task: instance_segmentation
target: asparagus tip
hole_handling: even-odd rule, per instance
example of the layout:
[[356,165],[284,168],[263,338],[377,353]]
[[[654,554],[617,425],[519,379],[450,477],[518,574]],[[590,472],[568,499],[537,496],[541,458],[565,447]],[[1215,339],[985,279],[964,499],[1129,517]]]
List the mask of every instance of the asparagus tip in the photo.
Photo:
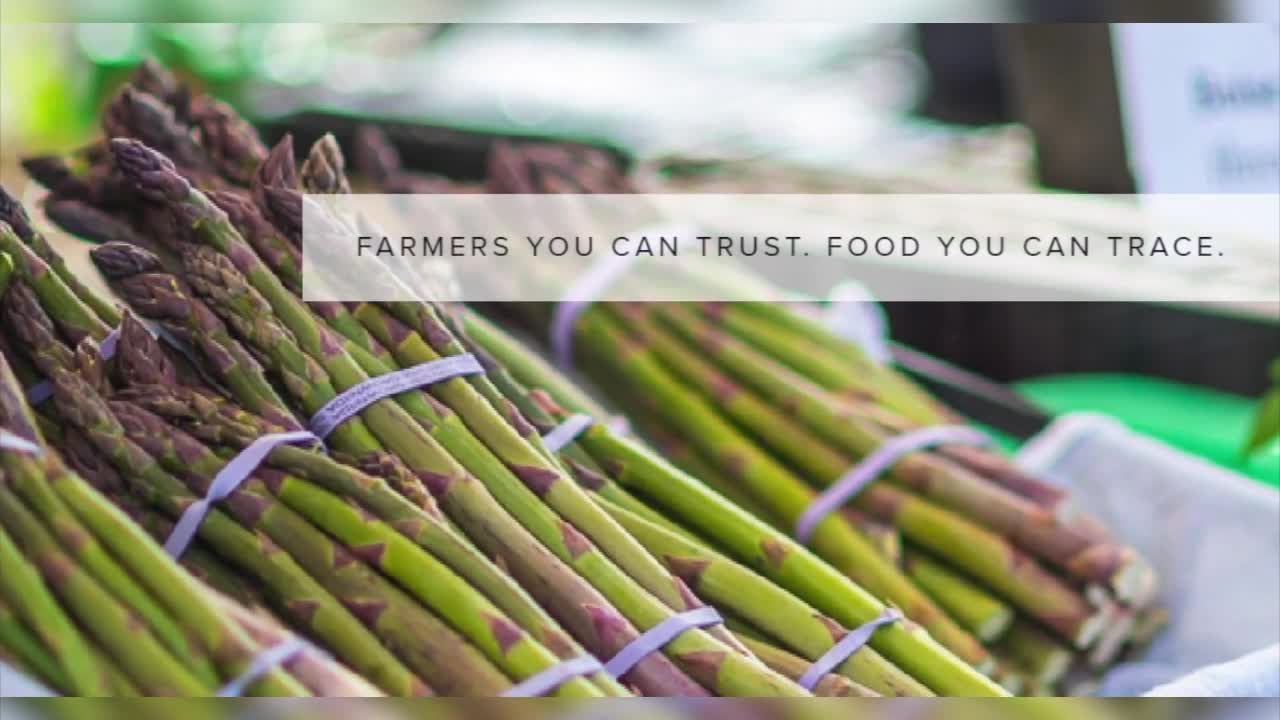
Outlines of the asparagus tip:
[[110,242],[93,248],[90,252],[91,258],[102,273],[110,280],[124,279],[141,273],[156,272],[163,268],[157,256],[144,248],[120,242]]

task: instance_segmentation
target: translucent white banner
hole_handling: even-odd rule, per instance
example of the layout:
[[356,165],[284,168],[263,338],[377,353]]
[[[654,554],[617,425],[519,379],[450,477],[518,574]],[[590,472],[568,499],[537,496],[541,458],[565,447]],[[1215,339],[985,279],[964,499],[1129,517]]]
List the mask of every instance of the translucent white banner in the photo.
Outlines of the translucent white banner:
[[620,301],[709,301],[766,300],[795,295],[821,296],[838,284],[858,281],[880,300],[931,301],[1024,300],[1116,300],[1280,305],[1280,200],[1274,195],[1089,196],[1045,193],[1016,195],[394,195],[308,196],[304,210],[304,297],[316,301],[437,299],[471,301],[560,301],[567,297]]

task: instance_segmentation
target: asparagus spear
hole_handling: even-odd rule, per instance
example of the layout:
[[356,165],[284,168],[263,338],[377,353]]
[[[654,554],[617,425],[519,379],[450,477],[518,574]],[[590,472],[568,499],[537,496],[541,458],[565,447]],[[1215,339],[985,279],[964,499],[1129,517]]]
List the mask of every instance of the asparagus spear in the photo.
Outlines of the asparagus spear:
[[[186,283],[173,276],[160,272],[160,261],[155,255],[141,248],[117,243],[110,243],[94,249],[91,254],[96,265],[134,310],[160,323],[163,327],[191,345],[222,382],[253,411],[288,429],[300,428],[286,404],[265,376],[261,365],[231,335],[229,330],[209,307],[193,297]],[[285,382],[307,383],[307,378],[288,377]]]
[[999,638],[1008,628],[1013,619],[1014,613],[1010,607],[980,587],[928,556],[913,550],[904,554],[904,566],[909,576],[953,616],[985,643],[990,643]]
[[[49,220],[66,232],[97,243],[120,242],[149,246],[150,242],[125,218],[94,206],[83,200],[52,196],[45,201],[44,211]],[[95,308],[104,321],[109,322],[109,316],[96,295],[90,293],[80,298]]]
[[[312,648],[307,648],[285,664],[286,669],[297,678],[316,696],[351,697],[378,697],[384,694],[363,678]],[[291,636],[273,617],[261,610],[251,610],[224,596],[211,592],[214,601],[225,614],[233,618],[261,647],[272,647],[288,641]]]
[[27,553],[55,593],[76,618],[124,669],[140,690],[149,695],[197,696],[210,694],[214,688],[196,678],[140,623],[129,609],[115,598],[59,548],[57,542],[7,487],[0,487],[0,520],[15,536],[19,536]]
[[153,96],[171,108],[175,116],[184,122],[187,118],[188,105],[191,99],[189,91],[169,70],[153,58],[145,58],[134,71],[131,82],[136,88]]
[[150,595],[136,584],[134,580],[70,511],[52,490],[49,475],[59,470],[55,467],[39,467],[33,458],[7,457],[5,462],[15,500],[24,504],[32,516],[43,522],[51,538],[67,549],[69,557],[80,566],[109,593],[134,613],[149,632],[176,658],[181,658],[193,677],[209,687],[217,687],[218,676],[205,650],[193,637],[189,637],[170,614]]
[[251,182],[251,191],[255,202],[269,221],[284,234],[287,239],[297,246],[301,246],[302,232],[302,207],[299,199],[294,193],[299,187],[296,158],[294,153],[292,135],[287,132],[269,152],[265,160],[258,168]]
[[1014,665],[1028,674],[1033,683],[1053,687],[1065,676],[1071,665],[1073,658],[1072,652],[1047,634],[1030,623],[1020,619],[1014,622],[1004,636],[996,645],[996,649]]
[[172,109],[159,99],[126,82],[103,111],[102,122],[104,132],[107,138],[135,138],[161,151],[189,176],[207,181],[212,180],[212,172],[207,163],[206,155],[198,145],[189,127],[174,117]]
[[[258,290],[307,353],[319,360],[339,387],[348,388],[364,380],[366,375],[325,329],[257,258],[216,208],[175,173],[170,163],[136,142],[117,140],[112,143],[118,166],[147,197],[167,203],[189,221],[198,239],[225,254],[236,265],[252,288]],[[504,505],[523,514],[522,524],[539,526],[536,535],[562,559],[582,571],[586,567],[593,575],[592,580],[608,598],[642,627],[651,627],[670,615],[670,611],[624,574],[598,556],[587,540],[556,517],[527,487],[506,483],[501,490],[509,495]],[[431,483],[442,497],[455,489],[467,490],[468,517],[502,511],[475,483],[464,483],[469,477],[433,439],[392,401],[379,401],[360,414],[397,455]],[[699,680],[727,694],[804,694],[793,683],[726,647],[702,631],[688,631],[665,649]]]
[[69,688],[70,684],[56,656],[45,647],[14,612],[0,592],[0,649],[22,668],[51,687],[65,693]]
[[332,134],[327,133],[314,143],[300,170],[301,183],[307,192],[314,194],[349,194],[351,190],[345,171],[345,159],[339,146]]
[[6,599],[39,639],[41,643],[53,653],[66,677],[66,689],[79,696],[109,696],[112,689],[109,676],[88,642],[47,587],[38,570],[28,562],[14,542],[4,524],[0,524],[0,585]]
[[250,185],[254,173],[267,156],[267,149],[261,141],[255,129],[228,105],[207,95],[195,97],[191,102],[188,121],[192,127],[195,141],[207,156],[209,164],[225,179],[237,185],[246,187]]

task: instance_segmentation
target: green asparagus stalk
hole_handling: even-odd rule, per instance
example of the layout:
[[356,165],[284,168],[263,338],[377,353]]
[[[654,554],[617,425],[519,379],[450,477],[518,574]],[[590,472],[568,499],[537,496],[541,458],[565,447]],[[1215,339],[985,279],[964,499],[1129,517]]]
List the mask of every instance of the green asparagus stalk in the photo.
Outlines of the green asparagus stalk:
[[[856,509],[846,507],[841,511],[844,516],[877,550],[883,557],[896,567],[903,567],[903,557],[902,536],[896,527],[869,517]],[[950,616],[955,617],[948,608],[935,597],[934,599]],[[972,633],[972,629],[958,618],[954,618]],[[932,595],[925,589],[926,594]]]
[[[800,599],[745,567],[705,546],[667,530],[603,499],[598,499],[602,506],[659,558],[698,595],[744,619],[812,662],[820,657],[845,635],[847,630]],[[840,665],[836,670],[842,675],[880,694],[891,696],[931,696],[929,690],[871,648],[864,648]]]
[[1023,620],[1016,620],[995,647],[1002,656],[1008,658],[1011,664],[1028,674],[1033,683],[1052,687],[1062,679],[1070,668],[1073,658],[1072,652],[1039,628]]
[[[820,362],[825,366],[829,357],[833,356],[838,364],[850,368],[851,372],[839,373],[843,380],[852,387],[860,381],[865,387],[873,390],[883,405],[906,417],[916,418],[918,422],[936,424],[950,420],[953,413],[913,382],[893,368],[873,361],[856,343],[846,340],[796,309],[784,303],[749,302],[735,304],[735,308],[716,305],[716,310],[753,316],[785,335],[783,352],[788,352],[788,356],[799,356],[793,349],[789,352],[785,348],[785,342],[801,341],[805,350],[816,348],[822,351],[819,361],[809,357],[810,364]],[[803,363],[805,359],[797,357],[797,361]]]
[[[547,498],[565,485],[559,481],[563,476],[533,447],[520,442],[520,436],[503,438],[512,446],[521,445],[520,458],[525,464],[512,464],[512,470],[522,478],[517,479],[463,429],[457,433],[454,415],[436,417],[433,434],[451,433],[445,444],[458,458],[475,460],[468,466],[479,478],[503,478],[503,486],[491,486],[499,500],[518,516],[524,516],[526,527],[531,523],[541,524],[544,542],[562,543],[555,551],[564,559],[581,562],[586,559],[585,553],[577,553],[564,543],[561,528],[574,527],[558,519],[537,497],[531,495],[529,486],[539,492],[541,498]],[[713,639],[711,634],[696,631],[683,634],[666,648],[693,675],[704,683],[737,682],[737,678],[748,679],[755,684],[764,679],[765,685],[756,685],[755,693],[771,692],[768,688],[787,687],[775,673],[762,673],[763,667],[737,654]],[[645,621],[628,614],[627,606],[648,613],[656,611],[666,616],[670,610],[653,605],[653,598],[632,579],[607,562],[599,565],[604,572],[590,579],[624,612],[642,626],[648,626]],[[388,331],[384,316],[371,314],[370,306],[365,305],[356,314],[368,320],[367,327],[407,365],[440,357],[415,334],[399,337]],[[503,428],[510,428],[506,421],[482,398],[476,395],[468,397],[471,387],[465,382],[455,380],[448,384],[452,391],[441,396],[447,401],[462,405],[470,400],[472,413]],[[701,667],[695,662],[696,652],[717,652],[723,667]],[[677,592],[687,592],[683,585],[662,572]],[[683,609],[687,609],[696,598],[685,597]],[[494,442],[494,436],[503,440],[502,433],[493,433],[489,443]],[[732,671],[735,666],[741,666],[748,674]],[[588,542],[588,538],[578,537],[574,543]],[[691,650],[700,645],[709,649],[705,651]],[[636,600],[644,600],[644,607],[636,607]],[[648,615],[650,623],[658,619],[658,615]],[[603,587],[602,582],[609,583],[609,589]],[[451,396],[454,391],[464,397]],[[529,510],[546,518],[540,519]],[[750,680],[752,674],[760,679]],[[616,531],[625,536],[620,527]]]
[[[286,669],[316,696],[351,697],[378,697],[384,695],[365,679],[313,648],[306,648],[285,664]],[[289,640],[291,634],[264,610],[247,608],[224,596],[211,593],[220,610],[228,616],[262,647],[273,647]]]
[[[16,489],[63,541],[114,595],[124,600],[178,657],[187,658],[201,679],[213,686],[219,680],[204,654],[206,649],[228,678],[246,671],[257,654],[250,640],[210,606],[201,589],[169,560],[160,547],[139,534],[137,527],[79,479],[65,470],[53,455],[46,454],[42,470],[31,467],[32,460],[12,456],[6,460]],[[31,414],[11,374],[0,372],[0,410],[7,423],[26,435],[35,438]],[[264,695],[306,695],[303,689],[282,673],[275,671],[266,674],[250,689]],[[161,609],[142,588],[133,584],[138,580],[167,608]],[[84,440],[79,432],[69,429],[63,434],[75,440]],[[102,484],[120,487],[118,476]],[[26,318],[38,326],[38,313]],[[81,458],[87,460],[87,447],[80,447]],[[186,631],[179,630],[175,622],[185,624]],[[108,556],[108,549],[114,550],[115,557]]]
[[49,475],[57,471],[56,467],[39,467],[33,458],[11,457],[4,460],[17,502],[23,502],[30,513],[45,524],[51,538],[67,549],[68,556],[88,573],[108,593],[135,614],[148,631],[176,658],[182,659],[190,673],[207,687],[217,687],[218,676],[204,648],[186,633],[164,608],[144,590],[79,521],[52,489]]
[[549,394],[557,403],[575,413],[582,413],[601,420],[609,415],[596,401],[556,371],[541,357],[531,352],[497,326],[479,314],[463,308],[460,313],[462,324],[468,336],[493,356],[499,365],[507,370],[516,381],[528,387],[535,387]]
[[51,687],[65,693],[69,691],[70,683],[56,656],[46,648],[15,613],[0,592],[0,650],[4,650],[11,657],[26,671]]
[[55,593],[76,618],[124,669],[140,690],[149,695],[201,696],[211,694],[214,688],[198,680],[142,626],[128,608],[117,600],[59,548],[57,542],[19,501],[8,487],[0,488],[0,520],[11,533],[22,538],[23,546]]
[[108,696],[112,690],[108,674],[96,657],[89,643],[49,590],[37,569],[26,560],[4,525],[0,525],[0,584],[3,588],[5,597],[44,645],[51,650],[66,676],[69,690],[79,696]]
[[1015,615],[1009,606],[969,580],[959,575],[947,567],[923,554],[913,550],[904,554],[904,565],[909,577],[964,626],[985,643],[991,643],[1000,637],[1009,627]]

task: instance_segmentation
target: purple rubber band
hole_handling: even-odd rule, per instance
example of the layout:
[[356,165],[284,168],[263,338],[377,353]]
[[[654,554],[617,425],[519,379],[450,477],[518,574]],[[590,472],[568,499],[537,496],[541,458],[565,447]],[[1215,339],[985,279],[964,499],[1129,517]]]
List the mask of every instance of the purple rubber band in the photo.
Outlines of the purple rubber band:
[[615,415],[606,420],[604,424],[612,433],[621,436],[628,436],[631,432],[631,427],[629,419],[622,415]]
[[10,431],[4,429],[0,429],[0,449],[3,449],[34,456],[39,456],[43,455],[43,449],[38,445]]
[[597,659],[588,655],[582,655],[562,662],[538,673],[511,687],[502,693],[502,697],[520,698],[545,696],[567,682],[577,677],[590,675],[600,671],[604,668]]
[[575,441],[578,437],[595,423],[594,419],[590,416],[585,414],[574,414],[567,418],[541,438],[545,446],[552,452],[558,452],[569,444]]
[[166,552],[175,559],[180,557],[188,546],[212,506],[234,492],[257,468],[272,450],[281,444],[308,443],[320,443],[320,438],[307,431],[292,431],[261,436],[248,445],[219,471],[209,486],[205,497],[194,502],[185,509],[164,545]]
[[240,697],[248,687],[272,670],[288,661],[301,652],[315,648],[300,637],[293,636],[288,639],[265,649],[256,656],[250,665],[241,675],[224,685],[217,693],[217,697]]
[[886,607],[879,616],[849,632],[813,663],[799,679],[798,684],[811,691],[825,675],[829,673],[868,643],[874,634],[880,627],[902,621],[904,617],[897,608]]
[[[28,402],[32,405],[41,404],[53,396],[54,392],[54,384],[49,380],[43,380],[27,388],[26,395]],[[154,325],[149,322],[143,321],[143,325],[152,335],[165,341],[187,357],[191,357],[191,350],[185,343],[164,329]],[[117,326],[99,344],[99,355],[104,360],[110,360],[116,352],[121,332]]]
[[673,615],[639,635],[605,664],[605,670],[615,678],[620,678],[651,654],[660,650],[687,630],[722,624],[723,619],[714,607],[705,606]]
[[[542,437],[544,445],[552,452],[558,452],[571,443],[576,441],[584,432],[597,423],[591,416],[584,414],[575,414],[568,417],[558,425]],[[601,424],[612,432],[618,435],[627,435],[630,431],[629,421],[623,416],[611,416]]]
[[922,428],[898,435],[887,440],[843,475],[827,489],[816,497],[795,524],[794,536],[801,542],[806,544],[819,523],[828,515],[836,511],[894,465],[905,455],[915,451],[946,444],[985,445],[991,441],[986,435],[971,427],[959,425],[945,425]]
[[567,369],[572,366],[572,345],[575,326],[582,313],[624,272],[634,259],[636,255],[609,255],[591,266],[566,292],[554,309],[551,324],[550,344],[554,359],[561,368]]
[[[26,392],[28,402],[33,405],[40,404],[52,397],[54,390],[54,386],[51,380],[43,380],[29,387]],[[115,327],[99,344],[99,354],[103,360],[108,360],[114,356],[120,335],[120,329]]]
[[346,390],[328,402],[314,415],[309,424],[311,431],[321,438],[326,437],[341,424],[371,404],[387,397],[460,376],[481,374],[485,371],[473,354],[468,353],[446,357],[368,379]]

